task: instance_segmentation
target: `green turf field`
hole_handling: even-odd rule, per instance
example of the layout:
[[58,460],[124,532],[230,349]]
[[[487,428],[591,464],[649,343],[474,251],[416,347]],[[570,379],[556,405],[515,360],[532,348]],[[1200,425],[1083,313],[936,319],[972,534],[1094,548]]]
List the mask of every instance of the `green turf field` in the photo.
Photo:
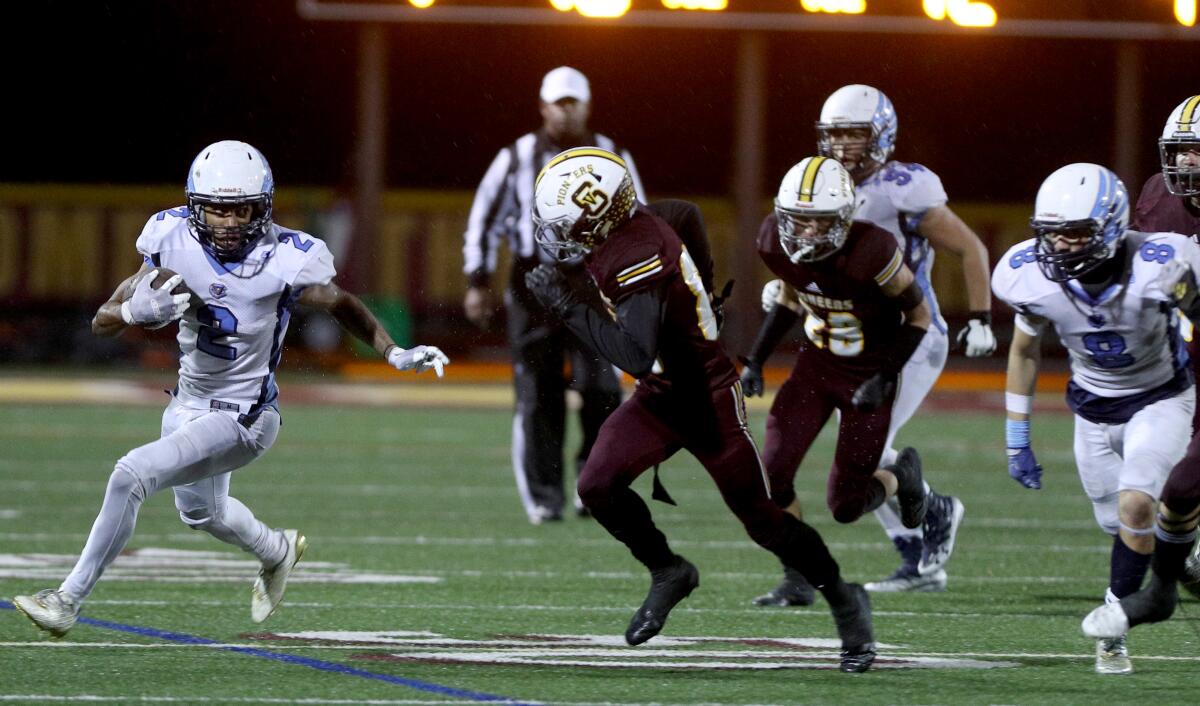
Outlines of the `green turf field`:
[[[823,603],[804,609],[754,609],[748,601],[777,582],[776,560],[747,540],[696,462],[682,455],[663,467],[663,480],[681,506],[651,505],[676,550],[700,566],[701,587],[674,611],[663,634],[639,648],[626,648],[620,636],[649,583],[643,570],[593,522],[570,517],[563,523],[531,527],[519,507],[509,465],[510,416],[504,411],[405,408],[384,410],[290,407],[278,443],[261,461],[234,474],[233,493],[271,525],[302,528],[311,544],[279,612],[262,626],[249,620],[249,586],[257,566],[244,555],[180,524],[168,492],[147,501],[128,552],[108,572],[83,610],[86,618],[61,642],[45,638],[5,603],[0,613],[0,702],[229,703],[448,704],[495,700],[563,704],[857,704],[1118,703],[1193,691],[1200,662],[1200,606],[1188,598],[1172,622],[1136,629],[1130,640],[1136,673],[1125,678],[1093,674],[1093,644],[1079,633],[1079,622],[1105,591],[1110,541],[1096,528],[1070,459],[1070,417],[1045,413],[1035,420],[1035,447],[1047,471],[1043,491],[1023,490],[1003,470],[1002,420],[973,411],[928,413],[908,425],[901,440],[922,450],[929,481],[964,498],[968,510],[945,594],[874,595],[880,667],[862,676],[837,673],[833,624]],[[114,462],[124,451],[157,435],[159,410],[145,407],[12,406],[0,406],[0,597],[58,585],[83,544]],[[824,481],[831,454],[829,429],[797,478],[802,502],[852,580],[875,580],[894,569],[895,555],[873,518],[835,527],[824,507]],[[751,418],[759,432],[765,417],[757,407]]]

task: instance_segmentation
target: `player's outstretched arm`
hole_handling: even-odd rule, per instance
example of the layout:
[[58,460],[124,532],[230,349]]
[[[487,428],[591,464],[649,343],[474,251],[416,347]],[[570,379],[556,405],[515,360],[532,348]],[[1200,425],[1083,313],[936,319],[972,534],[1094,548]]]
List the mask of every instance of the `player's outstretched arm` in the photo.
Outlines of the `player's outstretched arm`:
[[450,360],[438,348],[431,346],[419,346],[409,349],[399,347],[374,315],[357,296],[345,291],[332,282],[324,285],[315,285],[304,288],[297,303],[329,313],[342,328],[372,347],[394,367],[401,371],[412,370],[419,373],[432,368],[440,378],[444,367]]
[[129,325],[123,318],[121,309],[123,303],[130,299],[133,293],[135,284],[153,268],[150,264],[146,263],[135,273],[120,283],[113,292],[109,299],[99,308],[91,323],[92,330],[95,335],[106,337],[115,337],[124,331]]
[[1011,477],[1027,489],[1041,489],[1042,469],[1032,451],[1030,437],[1030,423],[1032,403],[1041,356],[1041,324],[1033,318],[1018,314],[1009,353],[1006,386],[1006,438],[1008,470]]
[[958,345],[969,358],[991,355],[996,349],[996,340],[991,328],[991,295],[989,287],[990,273],[987,248],[976,234],[950,209],[944,205],[929,209],[918,226],[918,232],[929,240],[936,248],[951,252],[961,260],[965,287],[968,299],[969,315],[967,324],[956,337]]

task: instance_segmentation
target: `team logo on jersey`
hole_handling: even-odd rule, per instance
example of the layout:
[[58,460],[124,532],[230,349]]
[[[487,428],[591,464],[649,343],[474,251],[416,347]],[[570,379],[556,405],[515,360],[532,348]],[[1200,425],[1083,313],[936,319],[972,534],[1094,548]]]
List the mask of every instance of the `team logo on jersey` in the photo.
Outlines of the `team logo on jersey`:
[[223,299],[228,293],[226,285],[219,283],[212,283],[209,288],[209,291],[212,296],[217,299]]
[[1095,328],[1103,328],[1107,322],[1106,317],[1098,313],[1093,313],[1088,316],[1087,319],[1089,325]]

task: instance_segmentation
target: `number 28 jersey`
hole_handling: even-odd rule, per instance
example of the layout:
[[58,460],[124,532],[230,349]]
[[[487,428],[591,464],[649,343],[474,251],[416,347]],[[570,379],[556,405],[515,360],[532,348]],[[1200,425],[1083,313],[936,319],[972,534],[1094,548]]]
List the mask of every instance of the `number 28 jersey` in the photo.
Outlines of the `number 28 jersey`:
[[147,263],[175,270],[203,301],[197,310],[194,303],[180,323],[177,339],[181,352],[178,389],[183,395],[239,405],[240,413],[251,414],[265,406],[275,406],[278,394],[275,377],[293,304],[306,286],[328,284],[336,274],[332,255],[323,241],[312,236],[271,224],[266,234],[240,263],[221,263],[206,252],[189,230],[186,207],[161,212],[150,218],[135,245]]
[[1195,272],[1200,272],[1200,250],[1188,238],[1172,233],[1125,232],[1126,284],[1115,283],[1093,298],[1073,280],[1061,285],[1045,278],[1034,257],[1035,239],[1026,240],[1010,248],[994,269],[992,283],[994,294],[1022,315],[1049,320],[1069,353],[1073,386],[1081,390],[1068,392],[1070,402],[1086,393],[1101,398],[1121,398],[1150,392],[1176,381],[1185,370],[1188,358],[1178,331],[1179,316],[1156,281],[1164,264],[1173,259],[1184,261]]

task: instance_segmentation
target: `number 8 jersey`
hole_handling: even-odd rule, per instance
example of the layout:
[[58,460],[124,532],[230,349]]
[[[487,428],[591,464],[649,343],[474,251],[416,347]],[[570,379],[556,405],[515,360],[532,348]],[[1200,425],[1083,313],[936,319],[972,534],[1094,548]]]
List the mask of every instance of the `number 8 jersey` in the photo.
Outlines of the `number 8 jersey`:
[[179,324],[177,339],[181,353],[177,394],[186,403],[230,411],[235,404],[241,414],[253,417],[263,406],[275,406],[278,394],[274,374],[280,360],[292,306],[305,286],[329,284],[336,273],[332,255],[322,240],[301,232],[291,231],[271,223],[266,234],[241,262],[221,263],[206,252],[189,230],[186,207],[160,212],[149,219],[135,245],[147,264],[169,268],[181,275],[189,288],[203,299],[198,309],[195,301]]
[[1146,233],[1126,231],[1124,251],[1126,277],[1092,297],[1074,280],[1061,284],[1050,281],[1043,274],[1034,257],[1035,239],[1026,240],[1010,248],[994,269],[991,285],[996,296],[1011,306],[1018,314],[1016,325],[1031,334],[1040,333],[1040,322],[1030,321],[1029,316],[1050,321],[1069,353],[1072,377],[1068,390],[1068,403],[1080,415],[1100,423],[1118,423],[1136,410],[1110,405],[1107,411],[1097,398],[1138,398],[1140,406],[1185,389],[1190,384],[1186,351],[1179,333],[1180,316],[1156,282],[1163,264],[1173,259],[1184,261],[1195,272],[1200,272],[1200,249],[1186,237],[1172,233]]

